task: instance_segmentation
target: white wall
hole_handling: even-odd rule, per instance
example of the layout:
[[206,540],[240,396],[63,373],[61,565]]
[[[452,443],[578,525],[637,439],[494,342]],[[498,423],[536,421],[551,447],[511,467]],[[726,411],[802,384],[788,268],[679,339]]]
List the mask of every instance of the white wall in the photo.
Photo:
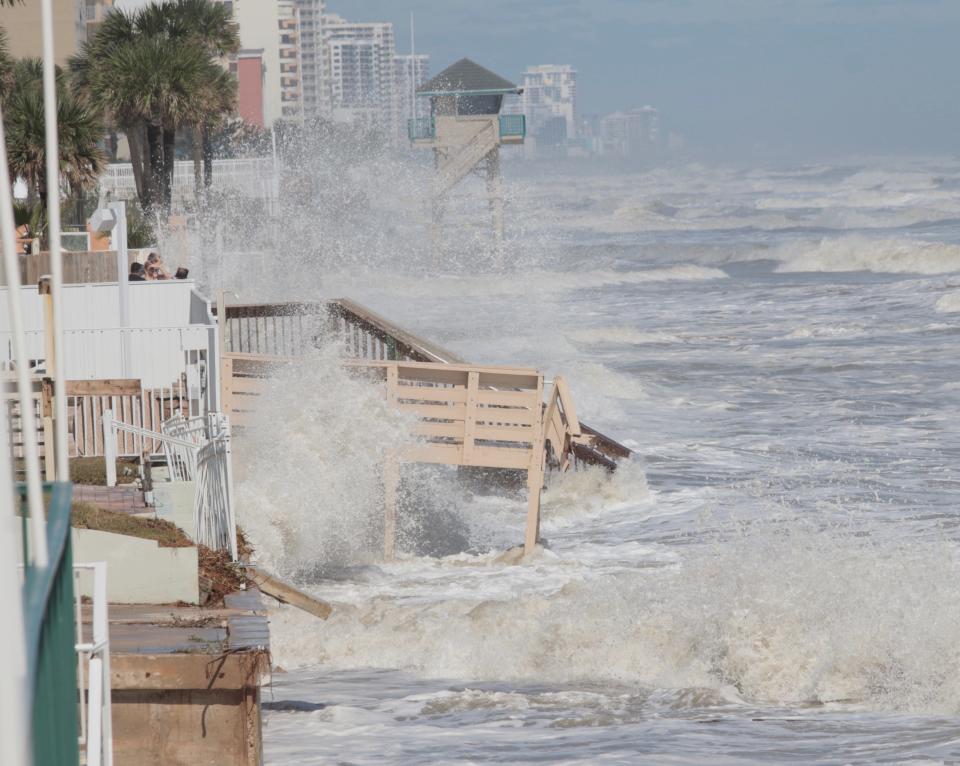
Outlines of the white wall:
[[[72,533],[73,559],[76,563],[107,562],[107,596],[110,603],[147,603],[166,604],[181,601],[194,604],[199,602],[198,557],[196,547],[169,548],[160,546],[154,541],[94,530],[74,529]],[[83,573],[80,577],[80,595],[92,596],[92,573]]]

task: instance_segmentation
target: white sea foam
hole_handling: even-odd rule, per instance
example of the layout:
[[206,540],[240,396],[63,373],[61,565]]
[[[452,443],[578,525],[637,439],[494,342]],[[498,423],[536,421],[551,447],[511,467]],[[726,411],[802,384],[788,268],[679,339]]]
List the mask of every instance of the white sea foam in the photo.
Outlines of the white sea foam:
[[366,560],[372,551],[380,551],[383,462],[387,449],[408,439],[406,422],[398,413],[388,410],[380,389],[347,374],[335,349],[330,347],[279,369],[258,400],[254,420],[238,441],[236,477],[239,520],[255,544],[259,562],[282,575],[312,569]]
[[813,242],[807,241],[785,244],[771,252],[770,256],[781,262],[776,270],[780,272],[823,272],[868,271],[880,273],[900,273],[939,274],[960,271],[960,246],[951,244],[900,239],[877,239],[856,235],[834,238],[824,238]]
[[588,344],[629,344],[634,345],[660,343],[671,343],[679,340],[677,335],[661,331],[655,332],[645,332],[629,326],[609,326],[605,327],[582,328],[573,331],[568,335],[574,342]]
[[939,298],[935,306],[937,312],[942,313],[953,313],[960,312],[960,291],[945,294]]
[[[565,683],[619,683],[661,688],[735,688],[748,700],[770,703],[850,702],[875,708],[956,714],[960,707],[960,594],[951,586],[959,572],[955,553],[944,546],[885,544],[837,532],[813,531],[794,523],[785,530],[751,533],[737,541],[689,553],[680,568],[571,579],[552,593],[527,591],[519,584],[513,597],[486,598],[480,578],[474,596],[410,601],[384,596],[360,605],[340,604],[323,626],[284,609],[275,616],[274,654],[285,667],[322,663],[333,669],[370,667],[410,669],[427,676]],[[550,559],[531,565],[547,575],[555,565]]]

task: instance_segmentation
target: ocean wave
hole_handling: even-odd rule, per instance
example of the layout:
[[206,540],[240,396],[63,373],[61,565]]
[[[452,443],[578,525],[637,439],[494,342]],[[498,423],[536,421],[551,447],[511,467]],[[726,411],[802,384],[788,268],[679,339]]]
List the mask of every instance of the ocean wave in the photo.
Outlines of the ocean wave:
[[[812,530],[799,523],[786,528],[747,533],[740,540],[686,552],[680,566],[591,577],[578,574],[548,594],[515,581],[511,595],[492,598],[484,592],[489,564],[474,573],[459,564],[457,595],[410,599],[382,595],[367,601],[336,604],[332,618],[323,624],[287,609],[273,614],[275,657],[286,667],[321,664],[330,669],[401,668],[432,677],[547,683],[615,683],[666,689],[733,689],[747,701],[778,704],[844,703],[880,710],[956,714],[960,708],[960,594],[953,586],[958,573],[957,551],[945,545],[884,543],[835,530]],[[504,567],[497,579],[509,578],[512,570],[540,579],[571,563],[554,557],[515,568]]]
[[789,243],[769,252],[768,256],[781,262],[775,271],[782,272],[827,272],[868,271],[878,273],[942,274],[960,271],[960,246],[951,244],[903,239],[878,239],[855,235]]
[[952,292],[944,295],[939,298],[935,306],[936,311],[940,313],[955,313],[960,312],[960,292]]

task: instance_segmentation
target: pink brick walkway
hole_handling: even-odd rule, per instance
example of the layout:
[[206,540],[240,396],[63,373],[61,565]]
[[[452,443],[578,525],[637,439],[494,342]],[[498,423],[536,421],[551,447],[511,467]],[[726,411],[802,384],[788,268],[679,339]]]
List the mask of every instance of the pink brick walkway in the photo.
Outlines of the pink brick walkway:
[[75,484],[73,488],[73,501],[79,503],[88,503],[105,510],[126,513],[142,513],[148,510],[144,503],[144,494],[134,485],[122,485],[114,487]]

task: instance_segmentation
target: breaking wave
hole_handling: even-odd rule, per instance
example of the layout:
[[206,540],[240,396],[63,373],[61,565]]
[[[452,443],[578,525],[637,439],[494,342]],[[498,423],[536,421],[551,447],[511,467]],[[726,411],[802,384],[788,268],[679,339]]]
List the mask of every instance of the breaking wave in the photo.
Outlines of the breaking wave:
[[782,245],[771,253],[771,257],[781,262],[776,271],[781,272],[823,272],[868,271],[877,273],[940,274],[960,271],[960,245],[902,239],[875,239],[857,235],[835,238],[825,238],[815,242],[806,241]]
[[[607,576],[577,576],[547,594],[529,581],[487,598],[482,590],[492,567],[501,579],[520,569],[539,579],[575,563],[554,556],[520,567],[505,567],[489,556],[473,560],[474,593],[459,587],[449,598],[407,599],[385,594],[362,603],[338,603],[330,620],[320,627],[288,609],[276,614],[274,652],[284,667],[324,664],[328,668],[405,668],[432,677],[560,683],[615,683],[641,687],[734,689],[747,700],[766,703],[809,704],[843,703],[878,709],[957,714],[960,706],[960,594],[953,585],[959,572],[956,551],[940,545],[883,543],[839,531],[816,531],[797,523],[781,529],[744,534],[741,539],[691,551],[679,567],[630,570]],[[463,560],[457,574],[467,574]]]
[[331,346],[278,369],[259,398],[254,416],[242,439],[237,440],[236,469],[239,521],[255,545],[258,563],[283,576],[368,560],[380,552],[382,529],[382,487],[383,463],[388,448],[409,438],[406,422],[401,415],[389,409],[380,389],[347,374],[336,349]]
[[940,297],[935,306],[936,311],[940,313],[955,313],[960,312],[960,292],[950,292]]

